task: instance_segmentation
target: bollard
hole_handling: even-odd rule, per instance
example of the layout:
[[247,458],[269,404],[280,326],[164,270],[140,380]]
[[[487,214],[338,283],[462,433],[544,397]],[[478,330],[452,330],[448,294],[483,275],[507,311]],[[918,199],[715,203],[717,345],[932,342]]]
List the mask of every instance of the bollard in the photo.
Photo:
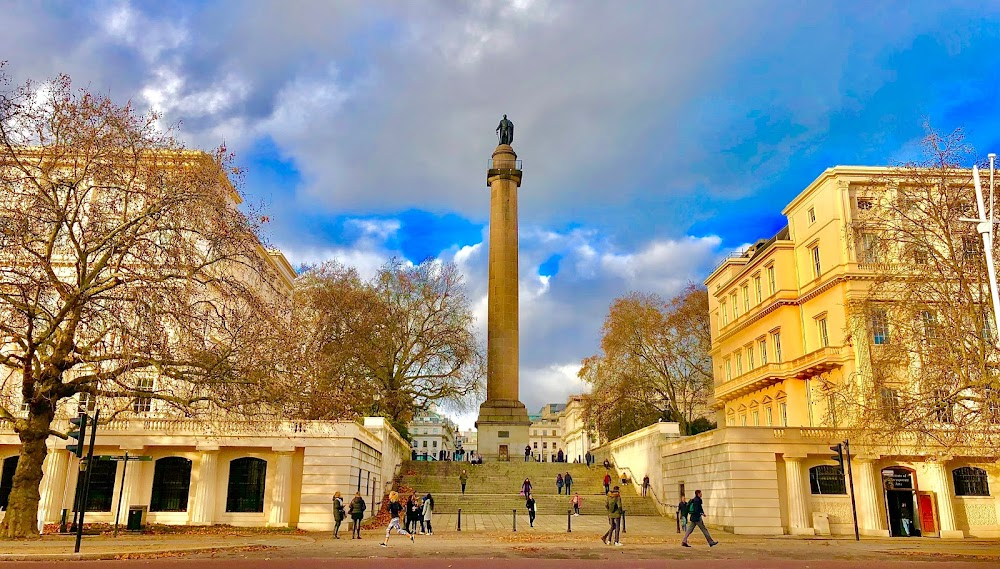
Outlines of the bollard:
[[458,518],[457,531],[461,532],[461,521],[462,511],[460,507],[458,510]]
[[679,513],[675,513],[676,527],[676,533],[681,533],[680,519],[680,515]]
[[59,527],[59,533],[67,533],[67,525],[68,509],[63,508],[62,511]]
[[571,526],[572,514],[572,510],[568,510],[567,515],[567,533],[571,533],[572,531]]
[[627,533],[626,526],[625,521],[626,523],[626,514],[624,510],[621,513],[621,529],[622,533]]
[[516,509],[514,509],[513,511],[512,509],[513,515],[513,531],[515,532],[517,531],[516,526]]

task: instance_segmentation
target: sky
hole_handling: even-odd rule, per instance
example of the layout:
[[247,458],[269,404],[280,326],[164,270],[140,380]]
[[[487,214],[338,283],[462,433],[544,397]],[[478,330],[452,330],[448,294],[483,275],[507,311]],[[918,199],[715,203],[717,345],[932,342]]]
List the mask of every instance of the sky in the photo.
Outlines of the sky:
[[[1000,150],[1000,115],[993,110],[1000,90],[1000,4],[985,2],[907,2],[687,0],[614,2],[522,0],[357,1],[1,2],[0,58],[15,84],[68,72],[77,84],[161,113],[165,124],[180,124],[180,135],[190,146],[210,149],[225,143],[246,171],[244,191],[269,215],[265,238],[297,265],[335,258],[369,276],[393,256],[417,263],[429,257],[455,262],[464,274],[481,336],[485,339],[489,196],[485,180],[499,119],[506,113],[515,125],[514,149],[523,161],[523,183],[519,190],[520,394],[530,412],[587,389],[576,376],[582,359],[598,352],[601,327],[611,300],[632,290],[674,296],[689,282],[701,282],[725,253],[773,234],[785,224],[780,210],[825,169],[836,165],[891,165],[917,157],[925,123],[944,133],[962,127],[980,155]],[[471,427],[475,413],[456,416],[462,428]]]

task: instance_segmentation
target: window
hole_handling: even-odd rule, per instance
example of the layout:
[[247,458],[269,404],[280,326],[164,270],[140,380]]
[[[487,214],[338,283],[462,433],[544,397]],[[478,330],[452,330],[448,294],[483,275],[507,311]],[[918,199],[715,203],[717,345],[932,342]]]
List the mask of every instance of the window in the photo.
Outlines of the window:
[[965,466],[953,470],[953,478],[956,496],[990,496],[987,471],[980,468]]
[[845,477],[841,468],[833,465],[819,465],[809,469],[809,473],[811,493],[815,495],[843,495],[847,493]]
[[750,303],[749,288],[748,284],[742,284],[742,292],[744,304],[744,313],[749,312],[750,308]]
[[834,395],[830,394],[827,398],[827,404],[828,416],[831,426],[838,426],[838,421],[836,409],[836,401]]
[[781,421],[781,425],[786,427],[788,426],[787,403],[783,402],[779,402],[779,414]]
[[412,442],[412,446],[415,448],[417,448],[419,443],[417,440],[413,440]]
[[769,407],[765,407],[765,418],[767,426],[773,426],[773,418],[772,407],[768,406]]
[[534,442],[533,444],[533,448],[537,450],[538,448],[538,442]]
[[857,205],[857,209],[860,211],[870,211],[873,207],[873,203],[870,199],[858,197],[856,201]]
[[982,255],[982,242],[980,241],[978,236],[973,236],[967,235],[962,237],[963,245],[963,258],[966,260],[976,259]]
[[78,397],[77,414],[82,414],[94,411],[95,409],[95,399],[89,392],[81,392]]
[[934,391],[933,398],[933,408],[935,419],[941,423],[954,423],[954,403],[953,399],[947,390],[939,389]]
[[13,478],[19,458],[20,457],[16,455],[5,458],[2,463],[2,471],[0,471],[0,510],[6,511],[9,500],[9,496],[13,487]]
[[154,470],[150,507],[150,511],[182,512],[187,510],[192,467],[192,461],[181,457],[167,457],[156,460]]
[[740,422],[741,426],[747,426],[747,417],[746,413],[742,413],[740,416]]
[[990,388],[985,388],[983,396],[984,401],[981,405],[985,412],[985,417],[988,422],[995,424],[1000,423],[1000,391]]
[[759,426],[759,411],[755,409],[752,413],[752,418],[754,427],[755,426]]
[[745,347],[747,358],[748,370],[751,370],[755,368],[755,362],[753,345],[750,344]]
[[823,317],[816,320],[817,324],[818,338],[820,347],[825,347],[829,346],[829,341],[827,323],[827,317]]
[[728,312],[727,301],[724,299],[721,303],[722,325],[724,326],[728,324]]
[[733,309],[733,319],[736,320],[739,315],[739,308],[736,291],[734,291],[730,296]]
[[868,233],[866,232],[861,235],[858,260],[861,263],[873,264],[879,262],[878,247],[878,237],[873,233]]
[[756,274],[753,279],[756,298],[756,302],[759,304],[763,299],[762,294],[762,289],[761,278],[759,274]]
[[743,373],[743,358],[742,353],[738,351],[736,355],[736,360],[737,376],[742,375]]
[[815,222],[816,220],[815,209],[811,206],[807,211],[807,215],[809,223],[811,224]]
[[[94,460],[89,467],[92,470],[86,505],[86,511],[110,512],[114,495],[117,469],[118,462],[107,460]],[[76,501],[74,507],[78,507],[80,502]]]
[[887,312],[885,309],[874,309],[871,313],[871,325],[874,343],[877,345],[887,344],[889,339],[889,332]]
[[548,447],[548,443],[547,442],[543,442],[542,444],[542,448],[545,449],[549,448]]
[[769,286],[769,294],[773,295],[776,291],[776,282],[775,267],[772,265],[767,267],[767,271]]
[[880,403],[884,418],[891,421],[898,420],[900,415],[900,404],[898,392],[895,389],[884,387],[880,389]]
[[422,448],[427,448],[428,446],[428,442],[427,440],[423,440],[422,443]]
[[782,361],[781,342],[780,331],[776,331],[771,333],[772,341],[774,347],[775,363],[779,363]]
[[246,457],[231,461],[229,475],[226,512],[263,512],[267,461],[257,458]]
[[917,247],[913,249],[912,254],[914,264],[923,265],[927,265],[929,258],[928,253],[926,249],[922,247]]
[[938,318],[935,310],[923,310],[920,315],[921,319],[924,339],[928,341],[932,341],[938,338]]
[[762,337],[757,341],[759,354],[760,352],[761,365],[767,365],[767,344],[766,339]]
[[133,401],[133,412],[138,413],[149,412],[151,408],[152,397],[144,394],[152,392],[154,384],[154,378],[150,376],[144,375],[139,377],[136,386],[137,397]]
[[981,338],[987,341],[991,342],[995,339],[993,320],[993,314],[989,308],[981,310],[980,315],[980,334]]
[[819,278],[822,273],[820,258],[820,252],[818,246],[813,246],[815,247],[810,248],[810,256],[812,260],[813,270],[814,274],[814,278]]
[[731,359],[727,357],[724,361],[725,367],[725,376],[726,380],[732,379],[732,365]]

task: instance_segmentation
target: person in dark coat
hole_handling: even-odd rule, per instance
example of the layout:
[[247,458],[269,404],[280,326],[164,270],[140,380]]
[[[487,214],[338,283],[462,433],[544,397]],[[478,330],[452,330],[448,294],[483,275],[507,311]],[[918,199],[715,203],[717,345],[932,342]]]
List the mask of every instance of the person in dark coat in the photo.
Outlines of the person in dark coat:
[[573,482],[573,478],[569,472],[566,472],[563,477],[566,494],[568,496],[571,492],[571,487]]
[[529,492],[526,497],[526,508],[528,512],[529,516],[529,523],[530,527],[533,527],[533,523],[535,519],[536,515],[536,502],[532,495]]
[[680,523],[681,531],[686,532],[688,524],[689,512],[689,504],[684,495],[681,495],[677,508],[678,518]]
[[620,523],[623,511],[622,502],[619,488],[615,487],[609,494],[606,500],[606,509],[608,514],[609,524],[609,529],[602,537],[602,542],[607,545],[612,543],[616,546],[621,546],[620,537]]
[[337,491],[333,497],[333,510],[335,526],[333,535],[334,539],[340,539],[338,534],[341,524],[345,517],[345,511],[341,492]]
[[414,498],[411,494],[407,499],[403,507],[405,508],[404,512],[405,518],[405,529],[411,533],[415,533],[416,529],[416,520]]
[[349,512],[353,521],[352,534],[352,539],[361,539],[360,533],[361,525],[366,509],[366,503],[358,491],[349,506]]
[[647,495],[650,483],[648,475],[644,475],[642,483],[642,496],[644,497]]
[[527,477],[522,484],[521,495],[527,497],[531,490],[532,486],[530,481]]
[[466,488],[468,479],[468,475],[465,469],[463,469],[459,477],[459,479],[461,486],[461,491],[464,496]]
[[564,484],[564,480],[562,474],[558,472],[556,479],[556,481],[557,493],[561,495]]
[[524,453],[525,462],[528,462],[530,458],[531,454],[531,449],[530,445],[526,445]]
[[701,490],[696,490],[694,497],[689,505],[689,519],[690,523],[682,541],[682,546],[689,547],[688,538],[697,526],[702,531],[710,547],[717,545],[718,541],[713,540],[703,521],[705,516],[701,494]]

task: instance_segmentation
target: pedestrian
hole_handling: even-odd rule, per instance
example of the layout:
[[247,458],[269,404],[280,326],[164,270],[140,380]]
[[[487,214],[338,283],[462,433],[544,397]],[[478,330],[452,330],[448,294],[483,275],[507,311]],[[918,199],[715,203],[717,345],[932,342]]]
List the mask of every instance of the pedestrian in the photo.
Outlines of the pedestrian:
[[592,455],[589,450],[585,454],[585,461],[588,468],[591,466],[592,462]]
[[681,495],[677,508],[678,516],[680,523],[681,531],[686,532],[688,523],[689,511],[689,504],[684,495]]
[[718,541],[713,540],[703,521],[705,516],[702,499],[702,494],[701,490],[695,490],[695,496],[691,501],[689,505],[689,521],[688,528],[682,541],[682,546],[689,547],[688,538],[696,527],[700,528],[706,539],[710,547],[717,545]]
[[642,495],[644,498],[647,494],[649,487],[650,482],[649,479],[648,474],[644,475],[642,483]]
[[425,526],[424,512],[423,503],[423,499],[418,497],[415,501],[416,520],[419,524],[419,531],[420,535],[424,535],[426,533]]
[[562,494],[562,490],[564,485],[564,481],[563,477],[561,473],[558,473],[556,479],[557,494]]
[[533,529],[533,523],[535,519],[536,515],[536,502],[532,495],[528,492],[526,499],[526,508],[528,512],[529,518],[529,524]]
[[611,478],[610,474],[606,473],[603,480],[604,490],[605,495],[606,495],[610,492]]
[[531,454],[531,449],[530,445],[526,445],[524,453],[525,462],[528,462]]
[[562,463],[565,459],[565,455],[562,449],[560,449],[557,456],[558,462]]
[[427,534],[429,535],[433,535],[432,524],[432,519],[434,504],[432,495],[429,493],[424,497],[423,504],[423,519],[426,524]]
[[360,532],[362,522],[366,508],[366,504],[363,498],[361,497],[360,492],[356,492],[355,496],[349,505],[349,509],[353,523],[352,532],[352,539],[361,539]]
[[605,469],[608,470],[610,469],[610,464],[609,459],[605,459],[603,464],[604,464]]
[[468,478],[468,475],[465,469],[463,469],[459,477],[461,485],[461,491],[463,495],[465,494],[466,486]]
[[570,473],[566,472],[563,478],[566,492],[566,495],[569,495],[571,492],[571,488],[573,481],[573,479]]
[[394,528],[399,535],[409,535],[412,544],[414,539],[412,534],[404,529],[400,525],[400,515],[403,510],[403,506],[399,504],[399,497],[397,492],[393,491],[390,494],[390,500],[388,508],[391,518],[389,525],[387,527],[385,540],[381,543],[381,547],[388,547],[389,536]]
[[338,534],[341,524],[345,517],[345,511],[341,492],[336,491],[333,497],[333,509],[335,525],[333,536],[334,539],[340,539]]
[[529,478],[526,478],[522,484],[521,495],[527,497],[530,493],[532,486]]
[[582,500],[578,493],[573,496],[571,500],[572,508],[573,506],[574,516],[580,516],[580,508]]
[[411,494],[407,499],[404,505],[404,527],[408,532],[415,533],[414,523],[415,517],[414,498]]
[[602,541],[605,545],[613,543],[616,546],[621,546],[620,537],[620,521],[622,514],[622,505],[619,487],[615,486],[606,499],[606,509],[608,514],[609,524],[609,530],[602,537]]

